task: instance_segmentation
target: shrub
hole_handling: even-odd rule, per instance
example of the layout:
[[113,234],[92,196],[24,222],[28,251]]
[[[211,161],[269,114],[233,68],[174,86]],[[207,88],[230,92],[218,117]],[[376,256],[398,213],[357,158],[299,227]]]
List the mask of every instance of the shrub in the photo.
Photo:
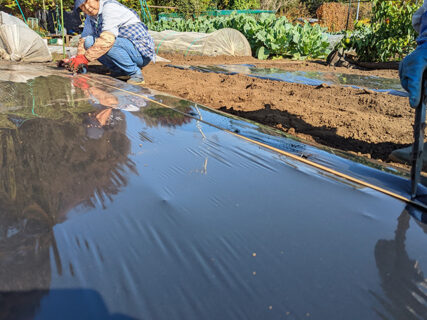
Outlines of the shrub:
[[[366,3],[360,3],[359,10],[359,15],[358,20],[370,20],[372,17],[372,3],[370,2],[368,3],[364,2]],[[352,5],[353,11],[352,9],[353,14],[352,18],[354,19],[352,20],[356,20],[357,5],[357,1],[355,4],[353,1]]]
[[[340,31],[346,29],[347,23],[348,10],[348,6],[342,3],[334,2],[324,3],[316,10],[316,14],[322,26],[327,28],[331,32],[335,32]],[[354,26],[352,18],[350,18],[348,22],[348,30],[352,30]],[[352,12],[350,12],[350,16],[352,16]]]
[[260,5],[259,0],[234,0],[231,5],[229,9],[238,10],[257,9],[261,6]]
[[317,9],[324,3],[330,2],[334,0],[304,0],[304,2],[306,5],[309,11],[312,16],[315,16],[316,14]]
[[203,11],[204,11],[209,7],[210,1],[211,0],[175,0],[175,5],[181,13],[183,13],[187,18],[194,15],[198,15]]
[[284,16],[290,21],[294,21],[298,18],[305,18],[310,17],[310,14],[304,2],[302,2],[299,0],[289,0],[285,2],[284,3],[282,7],[281,6],[280,11],[279,10],[280,15]]
[[415,37],[415,31],[412,26],[412,16],[418,7],[414,2],[400,1],[384,1],[374,0],[372,18],[370,24],[357,24],[357,28],[353,34],[346,37],[341,44],[346,48],[351,48],[355,50],[358,56],[359,60],[373,62],[377,61],[381,62],[401,60],[407,54],[413,50],[416,46]]
[[288,3],[288,0],[260,0],[260,8],[264,10],[272,10],[277,11],[286,4],[287,1]]
[[[18,0],[20,6],[24,13],[26,17],[30,16],[34,16],[36,11],[43,8],[43,0]],[[0,0],[1,6],[9,9],[9,13],[19,15],[20,13],[18,6],[15,0]],[[74,4],[74,0],[63,0],[64,9],[69,9],[73,8]],[[46,0],[46,7],[49,7],[48,2]],[[59,7],[59,1],[58,4]]]

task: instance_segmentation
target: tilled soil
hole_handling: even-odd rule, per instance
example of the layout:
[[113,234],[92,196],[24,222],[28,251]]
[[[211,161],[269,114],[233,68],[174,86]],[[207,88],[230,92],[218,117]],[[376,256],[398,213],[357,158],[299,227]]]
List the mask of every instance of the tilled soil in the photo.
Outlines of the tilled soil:
[[[143,69],[147,87],[172,94],[192,101],[271,126],[307,140],[378,160],[389,162],[388,157],[392,150],[407,146],[413,141],[413,127],[414,111],[409,107],[408,99],[387,94],[338,86],[322,85],[318,87],[252,78],[242,75],[225,75],[177,69],[165,66],[168,63],[155,63]],[[321,71],[331,71],[350,74],[375,75],[390,78],[398,78],[398,70],[380,70],[368,71],[353,69],[329,67],[320,61],[303,62],[299,61],[281,60],[264,62],[248,57],[198,57],[166,56],[172,63],[192,65],[248,63],[263,67],[273,67],[288,70]]]

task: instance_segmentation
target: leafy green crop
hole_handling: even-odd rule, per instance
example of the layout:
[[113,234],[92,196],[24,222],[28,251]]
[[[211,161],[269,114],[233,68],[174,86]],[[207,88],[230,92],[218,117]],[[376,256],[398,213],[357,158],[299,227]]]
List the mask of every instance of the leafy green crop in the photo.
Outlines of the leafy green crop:
[[229,16],[212,18],[204,17],[199,17],[195,19],[178,19],[158,21],[148,26],[150,29],[156,31],[173,30],[181,32],[201,32],[210,33],[223,28],[233,28],[243,33],[250,43],[253,53],[260,59],[264,59],[277,56],[290,57],[298,59],[325,57],[328,52],[328,44],[325,29],[317,25],[313,26],[307,23],[303,25],[298,24],[294,25],[288,21],[285,17],[276,18],[275,14],[262,14],[257,18],[251,15],[239,14],[233,14]]
[[369,25],[363,24],[356,25],[356,29],[354,33],[344,38],[340,45],[346,48],[351,48],[355,50],[360,61],[374,62],[379,61],[383,62],[395,60],[400,60],[416,47],[415,36],[415,31],[412,26],[411,20],[413,14],[419,6],[412,1],[385,1],[374,0],[373,5],[373,16]]

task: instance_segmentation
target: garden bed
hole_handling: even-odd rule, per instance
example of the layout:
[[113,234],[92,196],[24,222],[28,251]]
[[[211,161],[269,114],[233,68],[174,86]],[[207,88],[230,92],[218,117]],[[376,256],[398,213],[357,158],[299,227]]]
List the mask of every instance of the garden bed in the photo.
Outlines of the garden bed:
[[[167,67],[165,63],[149,64],[144,70],[148,87],[173,94],[214,108],[278,128],[293,135],[328,146],[389,163],[388,157],[392,150],[409,145],[412,141],[412,126],[414,115],[413,111],[409,106],[407,98],[388,95],[367,90],[360,90],[342,86],[326,85],[317,87],[252,78],[242,75],[224,75],[185,70],[180,70]],[[395,70],[363,70],[329,67],[318,61],[303,62],[287,60],[261,61],[251,58],[218,57],[214,58],[199,57],[166,56],[173,63],[180,63],[189,65],[250,63],[258,66],[280,68],[286,70],[323,71],[333,71],[343,73],[366,75],[373,75],[397,79],[399,73]]]

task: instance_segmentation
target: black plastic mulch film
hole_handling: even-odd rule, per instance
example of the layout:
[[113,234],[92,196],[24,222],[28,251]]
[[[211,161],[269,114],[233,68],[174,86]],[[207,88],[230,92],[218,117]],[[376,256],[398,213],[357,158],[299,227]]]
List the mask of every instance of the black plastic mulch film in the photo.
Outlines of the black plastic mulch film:
[[408,97],[407,92],[401,87],[399,79],[384,78],[376,76],[368,76],[330,72],[308,71],[290,71],[274,68],[261,68],[248,64],[224,65],[202,65],[198,66],[180,65],[173,65],[171,64],[166,66],[181,69],[189,69],[202,72],[207,72],[227,74],[243,74],[252,77],[264,79],[317,86],[324,84],[331,85],[341,85],[359,89],[364,88],[379,92],[384,92],[393,95]]
[[[19,82],[0,81],[0,171],[0,318],[9,319],[200,319],[357,318],[361,319],[394,318],[423,318],[427,311],[427,257],[425,253],[427,226],[422,223],[423,213],[392,197],[318,169],[238,137],[220,128],[300,156],[406,196],[410,184],[405,177],[362,164],[290,138],[268,128],[233,117],[229,117],[187,101],[104,77],[72,77],[60,73]],[[106,126],[100,126],[97,119],[111,111]],[[176,111],[159,105],[172,106]]]

